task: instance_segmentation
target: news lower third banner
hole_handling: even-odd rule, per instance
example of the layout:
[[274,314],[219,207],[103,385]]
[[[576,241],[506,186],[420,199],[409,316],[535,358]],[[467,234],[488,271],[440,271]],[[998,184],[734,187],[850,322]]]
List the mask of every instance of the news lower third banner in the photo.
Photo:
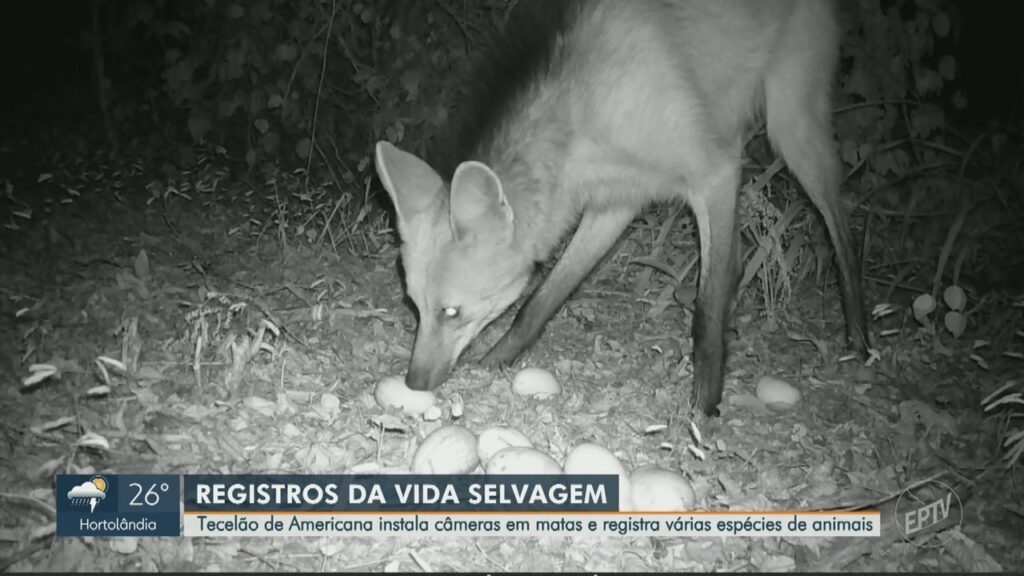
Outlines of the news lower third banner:
[[546,536],[589,535],[600,536],[739,537],[880,537],[881,525],[878,511],[782,512],[778,511],[714,512],[668,510],[650,511],[619,511],[618,476],[608,475],[184,475],[152,475],[58,476],[58,536],[179,536],[193,537],[366,536],[421,535],[428,536]]

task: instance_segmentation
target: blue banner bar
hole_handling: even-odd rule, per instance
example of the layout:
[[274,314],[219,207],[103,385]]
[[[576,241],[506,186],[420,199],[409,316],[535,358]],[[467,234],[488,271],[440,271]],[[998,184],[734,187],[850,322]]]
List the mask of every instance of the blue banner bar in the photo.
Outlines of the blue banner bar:
[[184,508],[186,512],[209,511],[233,512],[306,511],[444,511],[448,512],[467,511],[562,511],[566,512],[617,511],[619,501],[618,476],[612,475],[409,475],[185,475]]

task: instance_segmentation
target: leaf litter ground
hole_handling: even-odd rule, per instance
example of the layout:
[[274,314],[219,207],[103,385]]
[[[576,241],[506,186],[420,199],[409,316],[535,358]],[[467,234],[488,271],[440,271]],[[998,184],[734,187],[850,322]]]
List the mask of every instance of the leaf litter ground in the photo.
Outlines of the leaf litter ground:
[[[999,467],[994,421],[984,419],[970,388],[993,389],[1020,363],[994,357],[987,372],[962,356],[936,354],[911,325],[900,337],[876,341],[884,360],[869,368],[855,361],[840,362],[842,323],[836,294],[805,286],[787,311],[767,320],[749,295],[737,306],[722,418],[713,421],[689,416],[689,312],[665,301],[664,282],[637,292],[636,242],[624,242],[575,295],[520,364],[549,368],[563,384],[562,395],[547,401],[525,400],[510,392],[511,371],[489,372],[471,364],[510,322],[509,314],[483,336],[441,392],[445,408],[441,421],[423,422],[379,409],[371,394],[378,378],[406,371],[416,319],[404,300],[392,241],[357,256],[314,247],[294,239],[286,246],[255,220],[260,210],[245,187],[227,187],[222,201],[116,202],[61,205],[3,235],[0,343],[2,373],[2,539],[4,566],[16,570],[646,571],[715,570],[941,570],[1024,566],[1020,541],[1024,520],[1007,509],[1007,494],[1021,503],[1020,480]],[[629,469],[651,462],[682,473],[694,483],[700,509],[728,510],[815,509],[887,505],[907,484],[938,476],[970,493],[961,530],[944,552],[906,542],[891,525],[875,540],[594,538],[565,535],[546,538],[90,539],[53,538],[54,473],[338,473],[406,470],[420,438],[452,418],[454,404],[465,412],[454,421],[477,433],[494,424],[515,427],[557,460],[582,441],[594,442],[612,450]],[[783,378],[804,390],[803,403],[784,414],[768,410],[754,397],[754,384],[762,374]],[[59,373],[28,388],[21,385],[31,363],[52,363]],[[139,186],[141,178],[107,173],[91,180],[116,189]],[[694,451],[691,425],[699,429],[705,442]],[[104,364],[101,355],[126,365]]]

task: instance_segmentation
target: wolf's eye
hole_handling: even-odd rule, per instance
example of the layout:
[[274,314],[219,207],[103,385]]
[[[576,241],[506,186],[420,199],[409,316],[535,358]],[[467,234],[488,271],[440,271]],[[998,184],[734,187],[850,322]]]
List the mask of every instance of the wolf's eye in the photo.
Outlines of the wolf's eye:
[[445,307],[442,312],[443,312],[444,319],[449,320],[453,319],[458,318],[460,313],[459,308],[455,307]]

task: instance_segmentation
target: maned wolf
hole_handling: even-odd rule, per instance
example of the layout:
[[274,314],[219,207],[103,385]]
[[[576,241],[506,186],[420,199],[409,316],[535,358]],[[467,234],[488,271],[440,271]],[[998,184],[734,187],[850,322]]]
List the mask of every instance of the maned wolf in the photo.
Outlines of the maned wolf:
[[407,382],[413,390],[434,389],[445,381],[468,342],[521,296],[537,263],[549,257],[573,226],[579,225],[551,274],[520,310],[510,330],[482,360],[488,365],[508,365],[538,338],[546,322],[612,246],[637,213],[651,202],[681,199],[689,203],[699,227],[700,269],[696,311],[693,322],[695,372],[691,401],[709,415],[715,415],[722,396],[725,349],[723,333],[734,292],[738,193],[743,129],[758,112],[766,115],[768,134],[822,215],[836,251],[848,338],[862,354],[868,345],[858,269],[846,222],[838,204],[839,168],[831,137],[830,91],[837,55],[836,8],[831,0],[602,0],[588,1],[521,0],[506,29],[476,73],[477,86],[432,165],[383,141],[376,148],[376,169],[395,206],[407,290],[420,316]]

